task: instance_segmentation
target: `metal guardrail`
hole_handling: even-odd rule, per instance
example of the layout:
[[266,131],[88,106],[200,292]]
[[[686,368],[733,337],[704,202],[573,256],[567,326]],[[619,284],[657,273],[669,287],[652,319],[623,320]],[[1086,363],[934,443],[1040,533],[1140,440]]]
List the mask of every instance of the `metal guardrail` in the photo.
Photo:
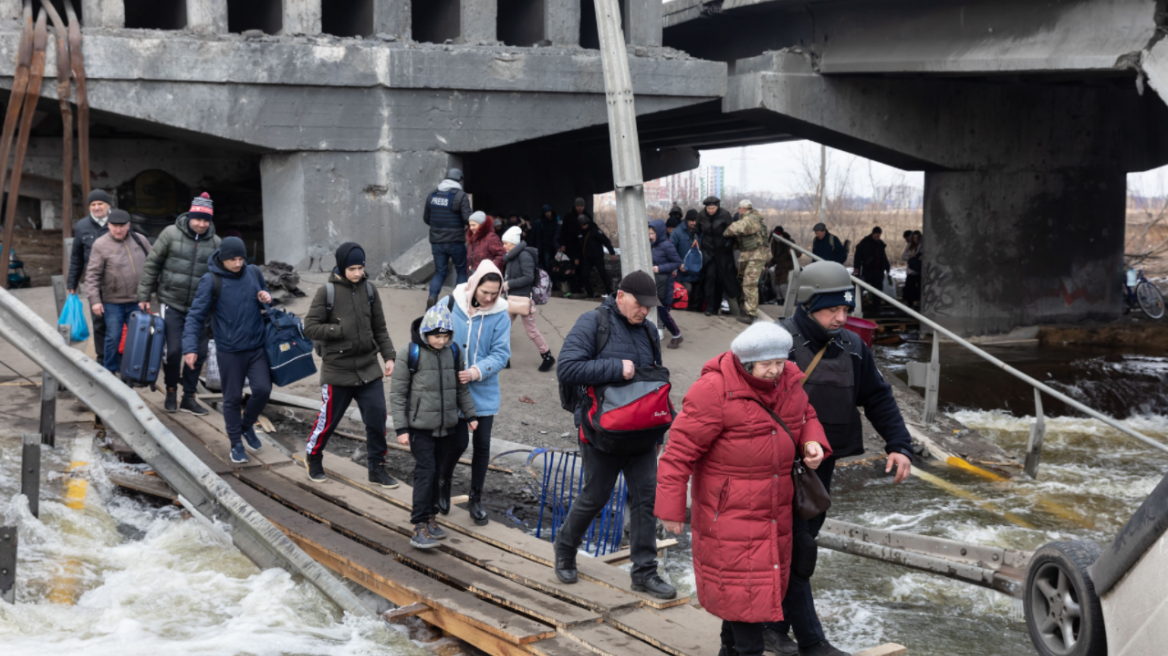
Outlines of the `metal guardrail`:
[[[1007,373],[1038,390],[1099,421],[1156,449],[1168,453],[1168,446],[1126,426],[1116,420],[1089,407],[1050,387],[1016,369],[947,329],[858,278],[850,276],[854,283],[893,305],[932,329],[1001,369]],[[772,234],[770,237],[815,260],[824,260],[806,249],[784,238]],[[793,280],[788,290],[788,299],[798,292],[797,280]]]
[[0,335],[94,410],[108,428],[120,436],[180,495],[185,507],[205,517],[218,519],[229,525],[232,540],[236,547],[261,568],[280,567],[311,582],[344,611],[362,617],[372,614],[353,592],[321,565],[310,557],[245,501],[205,464],[196,457],[149,411],[141,398],[102,366],[61,341],[57,331],[7,291],[0,289]]

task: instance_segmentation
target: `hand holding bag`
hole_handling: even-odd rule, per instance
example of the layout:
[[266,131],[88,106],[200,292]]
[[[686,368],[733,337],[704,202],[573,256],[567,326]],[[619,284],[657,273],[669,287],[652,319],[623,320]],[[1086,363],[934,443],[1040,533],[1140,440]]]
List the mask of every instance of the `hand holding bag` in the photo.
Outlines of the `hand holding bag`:
[[831,506],[830,496],[815,471],[807,467],[803,462],[799,446],[790,430],[779,416],[759,400],[752,399],[777,421],[793,442],[796,454],[792,471],[792,481],[794,486],[793,505],[793,510],[798,519],[809,520],[826,512]]

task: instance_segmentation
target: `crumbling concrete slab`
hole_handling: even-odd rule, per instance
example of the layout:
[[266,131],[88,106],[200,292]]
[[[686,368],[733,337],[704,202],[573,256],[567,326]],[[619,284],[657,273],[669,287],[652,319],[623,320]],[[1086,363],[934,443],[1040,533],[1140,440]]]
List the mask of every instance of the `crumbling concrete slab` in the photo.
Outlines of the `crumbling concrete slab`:
[[393,274],[412,283],[420,283],[428,281],[435,274],[435,263],[430,247],[429,238],[421,239],[399,257],[391,262],[390,266]]

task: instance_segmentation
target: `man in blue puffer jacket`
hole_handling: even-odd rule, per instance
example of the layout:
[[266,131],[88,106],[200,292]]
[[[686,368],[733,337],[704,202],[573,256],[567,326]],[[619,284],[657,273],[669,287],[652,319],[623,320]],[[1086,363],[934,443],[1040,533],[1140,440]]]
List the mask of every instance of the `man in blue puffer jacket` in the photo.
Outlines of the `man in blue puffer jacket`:
[[[264,347],[265,328],[261,305],[272,302],[263,277],[256,267],[246,267],[246,249],[242,240],[237,237],[227,237],[208,260],[208,272],[202,276],[185,323],[182,342],[185,363],[193,368],[197,358],[198,343],[206,322],[210,319],[215,341],[223,395],[223,414],[227,432],[231,442],[231,461],[242,464],[249,461],[243,445],[254,452],[263,446],[254,432],[254,424],[267,403],[271,390],[270,367]],[[242,390],[246,378],[249,382],[251,396],[241,417]],[[220,289],[215,291],[217,277]]]
[[[628,489],[629,503],[632,589],[663,599],[674,599],[677,591],[659,576],[657,569],[655,533],[656,449],[633,455],[618,455],[602,451],[588,442],[581,428],[583,411],[579,405],[574,409],[574,418],[580,440],[584,488],[574,501],[555,542],[555,573],[563,583],[577,582],[576,553],[590,524],[610,499],[619,474],[623,472]],[[562,385],[591,386],[614,383],[633,378],[636,368],[662,364],[656,326],[647,319],[650,309],[660,305],[654,278],[643,271],[634,271],[620,281],[616,297],[605,299],[599,309],[582,314],[565,339],[557,369],[557,378]],[[608,321],[609,335],[600,352],[595,352],[598,321]]]

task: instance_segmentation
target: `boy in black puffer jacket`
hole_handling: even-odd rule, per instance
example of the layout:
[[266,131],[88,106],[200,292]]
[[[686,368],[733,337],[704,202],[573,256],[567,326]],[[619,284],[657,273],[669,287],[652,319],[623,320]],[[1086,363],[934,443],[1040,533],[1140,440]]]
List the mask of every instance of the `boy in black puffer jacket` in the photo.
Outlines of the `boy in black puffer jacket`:
[[[345,242],[336,251],[336,266],[326,285],[318,289],[304,320],[304,334],[319,346],[322,359],[321,374],[322,406],[306,445],[306,464],[311,482],[323,482],[326,478],[322,463],[325,446],[352,401],[356,401],[366,427],[367,461],[370,482],[386,488],[395,488],[400,484],[384,470],[386,451],[386,411],[383,377],[392,375],[396,353],[389,337],[381,299],[365,274],[365,251],[355,242]],[[378,361],[378,354],[384,361],[384,368]],[[329,286],[333,292],[329,299]]]
[[445,460],[445,444],[458,427],[460,410],[467,420],[469,429],[474,432],[478,425],[476,412],[469,387],[459,381],[458,373],[461,368],[461,355],[452,343],[453,325],[449,309],[442,303],[430,308],[424,316],[414,321],[411,328],[412,343],[398,354],[392,378],[390,399],[398,442],[409,446],[415,460],[412,518],[414,529],[411,545],[423,549],[434,548],[446,536],[435,520],[439,496],[438,474],[439,464]]

